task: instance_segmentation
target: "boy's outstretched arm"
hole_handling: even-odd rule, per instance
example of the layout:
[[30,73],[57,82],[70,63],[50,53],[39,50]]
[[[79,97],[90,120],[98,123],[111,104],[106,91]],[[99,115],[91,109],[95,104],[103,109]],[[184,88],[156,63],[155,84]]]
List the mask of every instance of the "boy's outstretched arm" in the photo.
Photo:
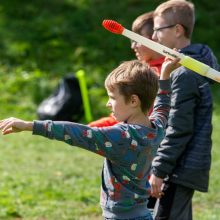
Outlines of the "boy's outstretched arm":
[[27,121],[26,121],[19,119],[11,117],[11,118],[4,119],[0,121],[0,130],[1,130],[3,135],[6,135],[11,133],[15,133],[23,131],[32,131],[33,129],[33,122]]

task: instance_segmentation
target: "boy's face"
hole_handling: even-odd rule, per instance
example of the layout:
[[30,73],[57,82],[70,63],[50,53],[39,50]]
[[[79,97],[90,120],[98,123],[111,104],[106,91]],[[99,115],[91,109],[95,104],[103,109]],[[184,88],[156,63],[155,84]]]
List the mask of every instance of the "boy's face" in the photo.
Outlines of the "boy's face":
[[176,43],[178,39],[176,35],[176,31],[175,30],[176,25],[177,24],[173,23],[172,24],[167,21],[166,20],[164,17],[156,16],[154,19],[154,32],[152,38],[155,41],[161,44],[170,48],[174,48],[176,47]]
[[[133,41],[131,44],[131,49],[133,49],[138,60],[148,62],[152,60],[156,52],[155,52],[152,50],[144,46],[139,43]],[[147,38],[149,38],[151,37],[145,34],[141,33],[139,33],[143,36]]]
[[107,89],[107,91],[109,99],[106,105],[112,112],[112,114],[116,120],[122,122],[127,120],[131,114],[132,112],[131,102],[130,101],[126,102],[124,96],[120,94],[118,88],[116,88],[112,91],[111,91]]

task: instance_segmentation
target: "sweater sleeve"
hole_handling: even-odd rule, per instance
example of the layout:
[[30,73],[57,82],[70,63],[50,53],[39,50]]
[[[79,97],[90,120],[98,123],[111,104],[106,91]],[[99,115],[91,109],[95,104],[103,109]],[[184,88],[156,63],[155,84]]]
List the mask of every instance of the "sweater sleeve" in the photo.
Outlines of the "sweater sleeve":
[[193,134],[194,126],[194,112],[197,100],[196,96],[199,97],[198,86],[197,86],[195,77],[193,77],[193,73],[188,74],[183,72],[180,74],[176,74],[172,81],[172,86],[171,107],[168,124],[165,137],[158,149],[157,154],[153,161],[152,166],[153,173],[158,177],[163,178],[167,175],[171,174],[175,166],[177,161],[180,156],[185,150],[186,146]]
[[156,124],[164,129],[166,128],[170,109],[170,96],[171,92],[170,85],[170,80],[159,80],[159,88],[158,93],[156,97],[156,99],[154,103],[153,111],[149,117],[152,123],[156,123]]
[[92,128],[88,126],[81,124],[70,122],[66,122],[52,121],[49,120],[45,121],[34,121],[33,130],[33,134],[42,136],[51,139],[55,139],[66,143],[70,145],[79,147],[95,153],[112,160],[118,159],[123,152],[127,149],[131,142],[131,137],[125,137],[126,132],[127,128],[126,125],[117,125],[109,127],[103,128],[98,128],[96,127]]

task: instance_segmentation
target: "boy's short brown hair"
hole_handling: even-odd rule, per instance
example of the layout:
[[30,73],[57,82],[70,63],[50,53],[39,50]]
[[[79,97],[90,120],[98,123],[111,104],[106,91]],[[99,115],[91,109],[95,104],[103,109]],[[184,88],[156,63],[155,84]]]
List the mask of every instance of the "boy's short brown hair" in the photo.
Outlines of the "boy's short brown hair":
[[151,12],[145,13],[137,17],[132,24],[132,31],[141,35],[144,35],[149,37],[150,38],[152,37],[153,33],[153,25],[154,27],[153,20],[153,11]]
[[136,95],[139,97],[141,104],[141,110],[145,113],[150,109],[155,99],[158,89],[158,78],[154,71],[147,64],[142,62],[138,60],[133,60],[129,61],[126,61],[122,63],[108,75],[105,81],[105,87],[112,92],[115,88],[119,88],[119,93],[125,97],[125,102],[129,101],[132,95]]
[[165,17],[169,24],[166,25],[178,24],[182,25],[185,30],[185,36],[190,39],[193,31],[195,21],[195,17],[194,4],[191,2],[184,0],[169,0],[159,5],[154,12],[154,17],[156,16]]

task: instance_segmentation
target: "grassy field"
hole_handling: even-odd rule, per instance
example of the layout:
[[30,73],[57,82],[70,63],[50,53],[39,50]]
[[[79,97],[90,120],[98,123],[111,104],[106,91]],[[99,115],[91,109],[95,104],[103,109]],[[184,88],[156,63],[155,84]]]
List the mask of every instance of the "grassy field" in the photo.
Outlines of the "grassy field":
[[[81,149],[71,147],[56,141],[51,141],[25,132],[20,134],[5,136],[0,136],[0,200],[0,220],[18,220],[22,219],[27,220],[86,220],[101,220],[101,211],[99,205],[100,173],[103,159],[101,157]],[[194,200],[194,220],[220,220],[220,194],[219,190],[220,180],[219,176],[220,156],[220,152],[218,149],[220,142],[218,137],[220,129],[219,120],[220,122],[220,109],[217,100],[219,100],[219,95],[216,88],[215,93],[215,107],[213,121],[214,126],[213,135],[213,159],[210,182],[210,189],[209,193],[196,193]]]
[[78,149],[73,149],[60,142],[54,142],[38,137],[33,137],[29,134],[23,134],[1,137],[0,146],[1,154],[0,161],[0,219],[37,219],[41,220],[46,219],[88,219],[95,219],[100,215],[99,202],[99,192],[100,180],[99,175],[102,163],[102,158],[91,153]]
[[[28,120],[34,115],[40,102],[50,94],[61,77],[70,72],[74,72],[82,68],[86,70],[91,104],[95,118],[107,113],[104,107],[106,95],[103,85],[105,75],[123,60],[133,59],[134,55],[130,48],[130,41],[122,37],[117,37],[104,30],[100,23],[105,19],[114,19],[130,29],[132,21],[139,15],[153,9],[164,0],[150,0],[146,1],[136,0],[111,1],[105,0],[50,0],[26,1],[9,0],[0,2],[0,73],[1,77],[0,90],[0,117],[4,118],[13,115],[17,117],[21,116]],[[0,220],[99,220],[101,215],[99,204],[100,175],[103,158],[80,149],[74,149],[60,142],[50,141],[37,136],[33,137],[28,133],[8,136],[0,136]],[[220,142],[218,137],[220,130],[220,107],[218,103],[220,99],[218,84],[214,90],[215,100],[213,144],[213,159],[210,182],[210,192],[206,194],[196,193],[194,200],[194,220],[220,220],[219,208],[220,204],[219,180],[220,152],[218,148]],[[201,0],[194,1],[197,13],[196,26],[193,42],[199,42],[207,44],[213,49],[217,57],[220,58],[219,36],[220,32],[218,23],[219,19],[220,3],[216,0],[208,1]]]
[[209,193],[196,193],[196,194],[194,198],[194,219],[197,220],[219,220],[220,218],[220,194],[219,190],[220,182],[219,174],[220,160],[220,152],[218,148],[220,144],[219,135],[220,127],[219,123],[220,119],[220,116],[215,114],[213,119],[214,123],[213,141],[212,162],[212,167],[211,171],[210,182]]

